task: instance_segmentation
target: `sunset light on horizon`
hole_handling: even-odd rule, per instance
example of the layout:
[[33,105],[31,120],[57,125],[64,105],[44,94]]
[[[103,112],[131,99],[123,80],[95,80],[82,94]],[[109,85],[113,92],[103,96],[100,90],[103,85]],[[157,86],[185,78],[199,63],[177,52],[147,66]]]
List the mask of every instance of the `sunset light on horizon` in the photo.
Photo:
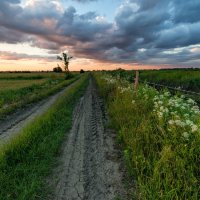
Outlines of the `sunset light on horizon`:
[[128,69],[156,69],[165,68],[200,67],[200,17],[199,13],[200,1],[196,0],[187,1],[179,0],[100,0],[0,0],[0,71],[49,71],[56,67],[59,62],[56,58],[62,51],[67,50],[73,57],[68,68],[73,71],[86,70],[110,70],[119,68]]

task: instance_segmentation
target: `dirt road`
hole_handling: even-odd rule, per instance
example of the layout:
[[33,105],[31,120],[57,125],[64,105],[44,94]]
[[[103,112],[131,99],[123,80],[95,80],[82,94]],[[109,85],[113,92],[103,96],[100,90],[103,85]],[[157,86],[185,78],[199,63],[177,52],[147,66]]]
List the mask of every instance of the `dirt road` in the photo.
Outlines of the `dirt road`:
[[39,116],[49,109],[55,101],[71,87],[76,83],[73,83],[67,87],[59,92],[39,102],[25,107],[25,108],[17,110],[16,112],[8,116],[3,120],[0,120],[0,145],[4,144],[6,142],[11,138],[17,134],[29,123],[34,120],[36,116]]
[[113,134],[105,129],[105,114],[102,101],[97,94],[96,88],[92,80],[91,80],[85,94],[81,99],[75,109],[72,129],[66,138],[62,148],[61,156],[57,159],[59,164],[48,181],[51,187],[55,189],[53,197],[50,199],[63,200],[111,200],[118,196],[122,187],[121,179],[121,175],[119,172],[119,165],[116,159],[116,153],[113,146]]

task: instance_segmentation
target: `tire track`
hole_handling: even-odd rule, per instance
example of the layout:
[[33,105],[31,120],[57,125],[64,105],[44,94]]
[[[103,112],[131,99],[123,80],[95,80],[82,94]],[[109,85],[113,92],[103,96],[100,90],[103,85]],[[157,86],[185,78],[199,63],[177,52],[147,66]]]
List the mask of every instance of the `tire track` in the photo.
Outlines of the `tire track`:
[[116,153],[113,146],[113,140],[104,127],[105,118],[105,114],[102,101],[97,94],[96,88],[93,81],[91,79],[85,95],[81,99],[74,111],[74,116],[72,129],[63,144],[61,156],[58,160],[59,165],[54,171],[52,176],[48,180],[50,187],[54,188],[54,195],[49,199],[64,200],[111,200],[117,195],[119,188],[122,188],[121,183],[121,175],[119,172],[119,164],[112,159],[108,159],[108,154],[111,154],[110,158],[114,156]]

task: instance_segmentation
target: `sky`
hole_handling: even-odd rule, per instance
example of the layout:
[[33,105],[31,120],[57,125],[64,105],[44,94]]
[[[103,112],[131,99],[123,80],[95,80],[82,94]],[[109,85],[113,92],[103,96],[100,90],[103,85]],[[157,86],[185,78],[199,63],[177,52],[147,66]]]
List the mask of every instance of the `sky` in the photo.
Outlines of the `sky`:
[[73,58],[69,66],[70,70],[78,70],[115,69],[120,67],[127,69],[143,69],[158,68],[181,67],[200,67],[200,0],[93,0],[0,0],[0,71],[15,70],[51,70],[60,62],[55,58],[66,49]]

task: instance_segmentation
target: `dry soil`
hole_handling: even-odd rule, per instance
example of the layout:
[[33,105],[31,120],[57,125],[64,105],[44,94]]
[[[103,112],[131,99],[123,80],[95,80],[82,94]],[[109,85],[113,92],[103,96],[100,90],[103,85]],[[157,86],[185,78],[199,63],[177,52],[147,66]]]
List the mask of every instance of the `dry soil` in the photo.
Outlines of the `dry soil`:
[[113,134],[105,128],[106,118],[103,103],[98,94],[94,83],[91,79],[86,92],[79,102],[74,111],[73,124],[70,132],[64,141],[61,153],[57,160],[58,165],[54,171],[52,176],[48,181],[51,186],[54,190],[54,193],[51,199],[62,200],[110,200],[115,198],[122,193],[122,184],[121,182],[122,176],[119,170],[119,164],[116,158],[117,157],[117,153],[114,147],[113,138]]

